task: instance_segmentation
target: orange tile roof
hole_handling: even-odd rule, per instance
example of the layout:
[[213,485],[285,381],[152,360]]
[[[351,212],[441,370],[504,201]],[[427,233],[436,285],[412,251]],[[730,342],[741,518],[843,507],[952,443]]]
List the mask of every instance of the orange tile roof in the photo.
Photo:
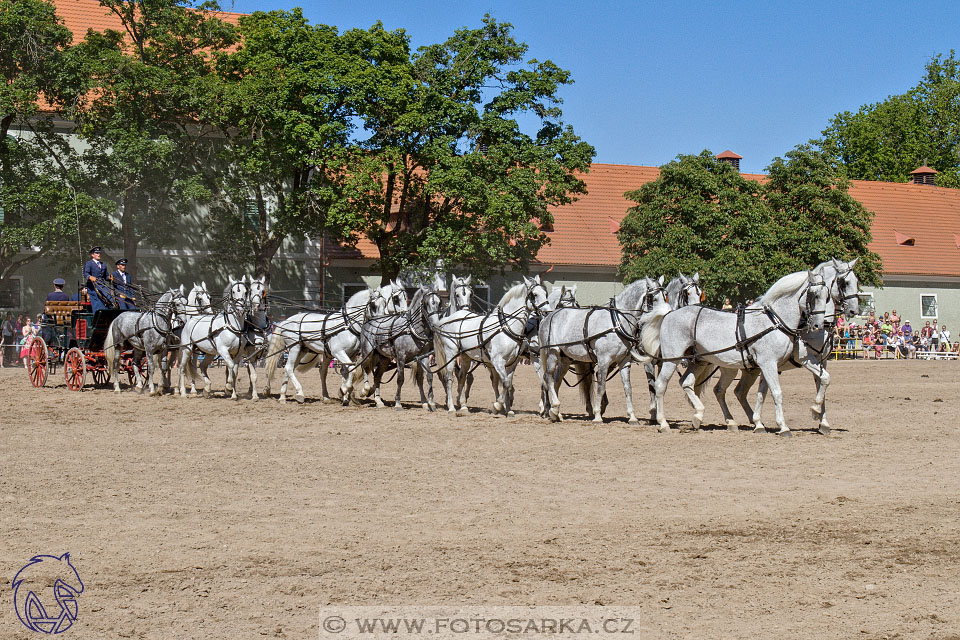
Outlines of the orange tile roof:
[[[875,214],[870,248],[883,258],[885,275],[960,276],[960,190],[908,183],[852,181],[851,194]],[[659,176],[659,168],[628,165],[593,164],[590,173],[583,175],[589,193],[575,203],[552,209],[555,218],[549,244],[540,250],[536,261],[544,265],[602,267],[617,267],[622,255],[616,233],[620,222],[633,203],[622,195]],[[375,258],[379,255],[375,246],[364,238],[354,251],[327,245],[330,258]],[[914,246],[900,245],[898,235],[915,239]],[[744,174],[747,178],[762,181],[766,176],[759,174]]]
[[[53,0],[57,15],[63,18],[65,26],[71,30],[75,43],[83,39],[90,28],[96,31],[102,31],[107,29],[123,31],[123,27],[119,18],[108,9],[100,5],[98,0]],[[236,23],[239,17],[246,14],[228,12],[217,12],[216,15],[227,22]]]

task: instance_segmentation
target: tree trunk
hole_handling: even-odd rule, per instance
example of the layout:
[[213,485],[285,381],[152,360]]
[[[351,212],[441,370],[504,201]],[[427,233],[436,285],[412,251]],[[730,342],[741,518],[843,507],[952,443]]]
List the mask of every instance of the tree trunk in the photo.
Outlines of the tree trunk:
[[376,242],[380,256],[380,264],[381,282],[380,286],[384,286],[399,276],[399,266],[393,261],[388,258],[387,249],[385,242],[387,239],[383,237]]
[[271,261],[278,251],[284,238],[273,235],[266,242],[259,246],[259,250],[255,253],[255,278],[264,277],[265,284],[269,290],[271,276]]

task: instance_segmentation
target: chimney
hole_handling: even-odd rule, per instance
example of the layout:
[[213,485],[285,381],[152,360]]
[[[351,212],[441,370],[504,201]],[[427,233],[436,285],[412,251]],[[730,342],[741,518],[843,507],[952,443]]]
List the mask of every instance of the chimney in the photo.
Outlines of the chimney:
[[739,172],[740,170],[740,161],[743,157],[729,150],[727,150],[715,156],[717,160],[730,164]]
[[924,165],[911,172],[912,180],[913,184],[930,185],[936,185],[936,174],[938,173],[936,170]]

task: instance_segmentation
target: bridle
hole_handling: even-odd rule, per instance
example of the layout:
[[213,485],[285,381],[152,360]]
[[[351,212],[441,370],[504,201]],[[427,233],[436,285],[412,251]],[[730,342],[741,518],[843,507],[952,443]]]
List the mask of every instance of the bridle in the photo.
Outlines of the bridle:
[[[682,300],[684,304],[679,306],[688,306],[697,304],[697,298],[700,304],[705,301],[705,293],[699,286],[697,281],[691,279],[683,284],[678,295],[678,302]],[[690,295],[694,293],[695,291],[697,295]]]
[[801,310],[802,326],[810,327],[810,320],[813,316],[820,315],[825,321],[826,309],[826,304],[819,310],[812,309],[820,296],[817,290],[828,287],[822,275],[817,274],[814,281],[809,283],[805,292],[805,299],[803,307]]
[[[549,310],[549,303],[545,286],[541,283],[537,283],[528,289],[525,301],[526,306],[534,316],[541,318],[543,317],[545,307],[548,312]],[[536,292],[538,288],[542,290],[543,294],[543,302],[538,303],[536,300]]]
[[[472,289],[470,285],[461,283],[454,285],[452,295],[451,306],[453,310],[459,310],[469,308],[472,295]],[[466,298],[466,304],[462,303],[458,300],[461,294]]]

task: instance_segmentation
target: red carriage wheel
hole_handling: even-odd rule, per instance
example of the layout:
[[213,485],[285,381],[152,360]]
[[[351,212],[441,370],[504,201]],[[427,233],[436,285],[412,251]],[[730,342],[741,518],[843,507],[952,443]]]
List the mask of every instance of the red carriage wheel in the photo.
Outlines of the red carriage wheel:
[[65,380],[69,389],[75,391],[81,390],[85,382],[86,366],[84,353],[78,348],[74,347],[69,350],[66,355],[64,365],[64,374]]
[[109,379],[108,374],[105,368],[95,368],[91,370],[93,381],[95,385],[105,385]]
[[34,338],[28,353],[27,366],[28,374],[31,382],[34,387],[41,387],[45,385],[48,375],[48,355],[47,346],[44,340],[39,336]]

